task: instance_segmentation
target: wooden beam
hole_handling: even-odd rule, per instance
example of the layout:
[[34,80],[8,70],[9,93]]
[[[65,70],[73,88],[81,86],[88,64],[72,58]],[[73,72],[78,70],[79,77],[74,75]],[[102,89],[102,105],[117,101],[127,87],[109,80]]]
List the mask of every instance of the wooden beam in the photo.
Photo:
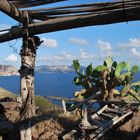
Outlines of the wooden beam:
[[68,0],[8,0],[15,5],[15,6],[19,8],[23,8],[37,6],[48,4],[59,2],[66,1]]
[[[102,12],[102,13],[91,14],[79,15],[64,17],[61,18],[61,17],[44,21],[43,22],[39,22],[32,24],[29,25],[29,31],[30,35],[40,34],[45,33],[57,31],[63,30],[76,28],[88,26],[98,25],[102,25],[115,23],[133,21],[140,20],[140,6],[132,8],[125,8],[125,12],[122,8],[120,9],[111,11],[107,13]],[[18,27],[11,29],[11,31],[7,33],[0,35],[0,43],[22,37],[23,35],[23,31],[22,27]]]
[[1,11],[12,18],[19,22],[23,21],[22,20],[22,12],[19,10],[12,4],[8,2],[6,1],[8,0],[2,0],[0,6],[0,11]]
[[125,7],[123,6],[123,2],[121,1],[117,2],[103,3],[94,3],[82,5],[67,6],[60,8],[62,7],[53,8],[49,9],[45,9],[31,10],[28,11],[29,15],[32,19],[45,20],[52,17],[53,19],[55,15],[56,16],[67,16],[71,14],[72,15],[73,13],[73,15],[77,13],[81,13],[85,14],[89,13],[106,12],[111,11],[116,9],[116,10],[121,8],[122,9],[128,7],[126,8],[131,7],[137,7],[135,6],[140,5],[140,1],[125,1]]

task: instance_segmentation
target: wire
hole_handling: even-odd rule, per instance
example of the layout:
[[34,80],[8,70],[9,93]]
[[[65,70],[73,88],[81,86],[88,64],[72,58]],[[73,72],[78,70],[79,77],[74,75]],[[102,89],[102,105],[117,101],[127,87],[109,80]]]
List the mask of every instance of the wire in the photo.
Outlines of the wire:
[[19,53],[16,47],[15,46],[17,43],[17,38],[14,44],[11,44],[8,40],[9,47],[13,49],[13,53],[14,52],[19,55]]

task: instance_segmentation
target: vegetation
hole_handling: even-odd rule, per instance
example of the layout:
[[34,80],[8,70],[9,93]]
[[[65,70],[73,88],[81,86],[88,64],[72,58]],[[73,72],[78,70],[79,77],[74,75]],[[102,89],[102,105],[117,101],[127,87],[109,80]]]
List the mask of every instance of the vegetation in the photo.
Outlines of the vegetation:
[[0,99],[7,97],[14,99],[18,98],[17,97],[17,95],[12,93],[13,92],[11,92],[7,90],[5,90],[5,89],[0,87]]
[[[56,107],[56,105],[55,105],[43,97],[41,96],[35,96],[35,103],[39,114],[40,113],[44,113],[49,110],[55,109]],[[18,96],[15,94],[11,92],[0,87],[0,99],[7,98],[11,99],[16,100]]]
[[41,96],[35,96],[35,100],[36,106],[37,107],[39,108],[39,112],[37,113],[44,113],[48,110],[55,109],[55,105],[53,104],[49,101],[43,97]]
[[116,95],[122,97],[130,97],[130,96],[134,99],[140,102],[139,92],[140,86],[140,81],[134,82],[133,83],[135,74],[139,71],[139,67],[136,65],[131,68],[130,69],[130,64],[127,62],[122,62],[118,63],[111,58],[112,57],[108,57],[104,60],[103,65],[96,66],[94,69],[91,63],[89,66],[87,66],[86,70],[81,71],[80,67],[81,67],[79,62],[78,60],[74,60],[73,62],[73,66],[77,75],[74,79],[73,82],[76,86],[81,86],[85,89],[81,90],[81,92],[77,92],[75,93],[75,97],[81,98],[85,98],[99,91],[102,93],[100,98],[103,100],[107,100],[111,99],[112,101]]

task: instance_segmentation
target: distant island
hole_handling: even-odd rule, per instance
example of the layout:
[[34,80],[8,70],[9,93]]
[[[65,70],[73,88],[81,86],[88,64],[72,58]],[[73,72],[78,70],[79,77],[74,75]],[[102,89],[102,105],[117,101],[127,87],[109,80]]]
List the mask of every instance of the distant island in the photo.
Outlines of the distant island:
[[18,70],[15,66],[9,65],[0,65],[0,76],[6,76],[19,75]]
[[[35,71],[37,73],[69,73],[74,72],[73,66],[59,65],[49,65],[51,66],[47,65],[39,65],[41,66],[36,66]],[[19,75],[18,70],[15,66],[9,65],[0,65],[0,76],[6,76]],[[82,66],[82,69],[84,69],[86,68]]]
[[74,72],[74,70],[72,66],[60,65],[49,65],[51,66],[47,65],[39,65],[41,66],[37,66],[35,70],[35,72],[40,73],[67,73]]

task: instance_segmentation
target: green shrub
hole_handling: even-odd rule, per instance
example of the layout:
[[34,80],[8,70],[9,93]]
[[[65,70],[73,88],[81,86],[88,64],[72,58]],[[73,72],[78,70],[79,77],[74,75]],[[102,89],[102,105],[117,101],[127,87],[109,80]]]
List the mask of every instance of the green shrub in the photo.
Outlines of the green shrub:
[[35,99],[36,107],[39,107],[39,113],[45,113],[47,111],[55,108],[55,105],[53,104],[49,101],[43,97],[41,96],[35,96]]

